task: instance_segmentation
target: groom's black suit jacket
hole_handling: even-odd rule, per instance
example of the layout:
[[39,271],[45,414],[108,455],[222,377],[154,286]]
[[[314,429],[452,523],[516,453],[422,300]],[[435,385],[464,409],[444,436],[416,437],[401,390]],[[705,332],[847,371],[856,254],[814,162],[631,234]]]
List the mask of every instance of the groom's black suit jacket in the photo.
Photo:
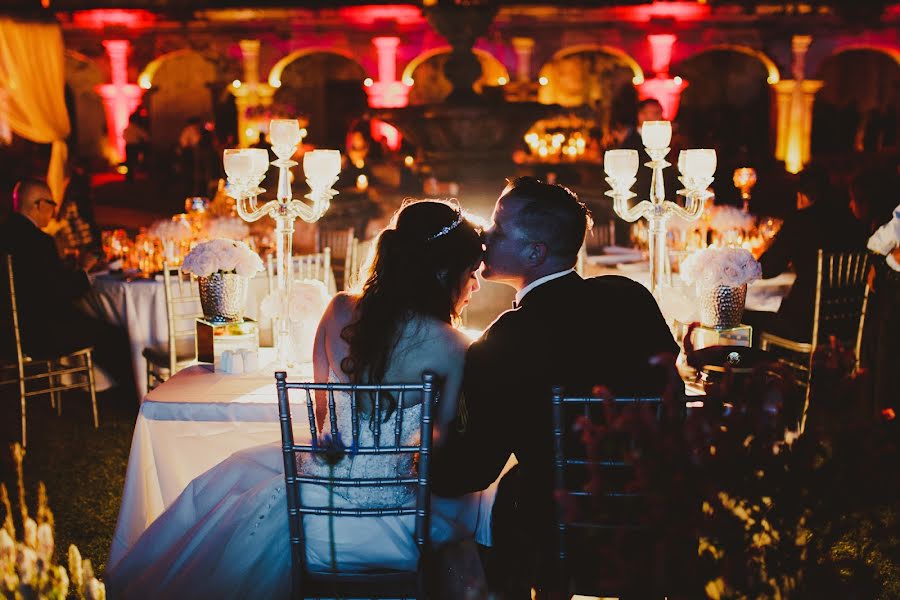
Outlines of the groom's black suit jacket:
[[568,393],[589,393],[596,384],[606,385],[615,395],[659,395],[664,387],[664,373],[647,363],[655,354],[670,353],[673,361],[679,351],[652,295],[641,285],[619,275],[584,279],[573,273],[540,285],[525,295],[519,307],[502,314],[467,352],[464,380],[464,396],[468,415],[463,432],[453,431],[433,459],[432,476],[434,493],[445,496],[455,496],[486,488],[496,479],[512,452],[517,456],[523,490],[520,505],[527,515],[533,515],[534,536],[546,550],[551,550],[555,521],[553,509],[553,454],[551,390],[554,385],[564,385]]

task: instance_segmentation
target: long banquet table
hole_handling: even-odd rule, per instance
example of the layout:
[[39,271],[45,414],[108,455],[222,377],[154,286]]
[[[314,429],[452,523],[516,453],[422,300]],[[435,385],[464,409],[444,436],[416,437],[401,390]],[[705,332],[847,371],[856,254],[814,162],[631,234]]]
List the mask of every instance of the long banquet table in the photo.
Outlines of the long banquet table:
[[[208,365],[194,365],[183,370],[147,394],[141,406],[135,426],[119,515],[108,563],[113,566],[149,526],[195,478],[227,458],[235,451],[281,440],[275,383],[272,367],[264,367],[252,374],[230,375],[215,371]],[[312,364],[303,364],[288,372],[291,380],[309,380],[312,376]],[[264,364],[274,358],[271,349],[262,348],[259,361]],[[298,426],[297,435],[301,435],[302,427]]]
[[[139,399],[147,393],[146,367],[142,352],[147,347],[166,348],[168,343],[167,312],[164,285],[161,276],[151,279],[138,278],[132,279],[108,274],[94,277],[91,291],[83,300],[82,307],[88,314],[126,328],[131,346],[131,357]],[[247,298],[245,316],[255,319],[259,318],[259,305],[268,292],[267,278],[263,275],[251,279]],[[194,312],[199,313],[199,305]]]

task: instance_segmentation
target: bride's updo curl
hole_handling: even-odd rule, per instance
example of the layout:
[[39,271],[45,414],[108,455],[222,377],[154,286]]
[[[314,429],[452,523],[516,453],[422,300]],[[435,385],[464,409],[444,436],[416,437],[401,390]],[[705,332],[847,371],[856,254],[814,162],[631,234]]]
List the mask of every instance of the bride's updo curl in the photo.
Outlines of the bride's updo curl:
[[349,353],[340,366],[353,383],[382,383],[393,350],[404,323],[415,316],[428,316],[450,324],[458,317],[455,308],[460,292],[460,280],[465,272],[480,263],[483,247],[481,232],[474,224],[466,219],[457,205],[439,200],[407,200],[395,215],[390,226],[381,232],[377,241],[374,258],[357,304],[353,322],[342,331],[342,337],[349,343]]

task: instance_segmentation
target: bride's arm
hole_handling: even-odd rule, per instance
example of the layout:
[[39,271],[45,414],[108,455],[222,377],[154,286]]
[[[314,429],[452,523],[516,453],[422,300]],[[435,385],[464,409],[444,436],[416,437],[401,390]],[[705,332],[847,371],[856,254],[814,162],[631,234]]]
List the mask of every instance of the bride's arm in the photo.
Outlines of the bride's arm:
[[[318,383],[328,383],[331,370],[338,371],[339,365],[332,369],[332,361],[340,360],[330,355],[338,347],[342,348],[347,344],[340,339],[341,332],[352,316],[353,300],[346,293],[339,293],[331,301],[325,311],[317,327],[314,343],[313,354],[313,380]],[[325,421],[327,410],[327,394],[323,389],[315,392],[315,413],[317,428],[321,433]]]
[[462,385],[464,366],[464,361],[468,340],[455,337],[448,343],[442,344],[442,350],[446,355],[443,371],[444,378],[440,393],[440,398],[434,416],[434,446],[440,446],[446,438],[447,429],[457,416]]

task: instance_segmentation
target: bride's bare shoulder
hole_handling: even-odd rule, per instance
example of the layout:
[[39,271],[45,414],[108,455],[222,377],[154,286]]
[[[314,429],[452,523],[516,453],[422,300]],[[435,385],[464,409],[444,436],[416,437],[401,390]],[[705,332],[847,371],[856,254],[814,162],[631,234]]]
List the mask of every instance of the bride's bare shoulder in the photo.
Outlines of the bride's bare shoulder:
[[326,315],[334,319],[343,321],[345,320],[349,321],[352,317],[355,309],[359,300],[358,296],[345,292],[340,292],[333,297],[326,310]]
[[451,351],[465,352],[470,343],[469,338],[460,331],[449,324],[438,319],[430,317],[418,317],[419,322],[418,325],[421,329],[421,331],[430,342],[445,347]]

